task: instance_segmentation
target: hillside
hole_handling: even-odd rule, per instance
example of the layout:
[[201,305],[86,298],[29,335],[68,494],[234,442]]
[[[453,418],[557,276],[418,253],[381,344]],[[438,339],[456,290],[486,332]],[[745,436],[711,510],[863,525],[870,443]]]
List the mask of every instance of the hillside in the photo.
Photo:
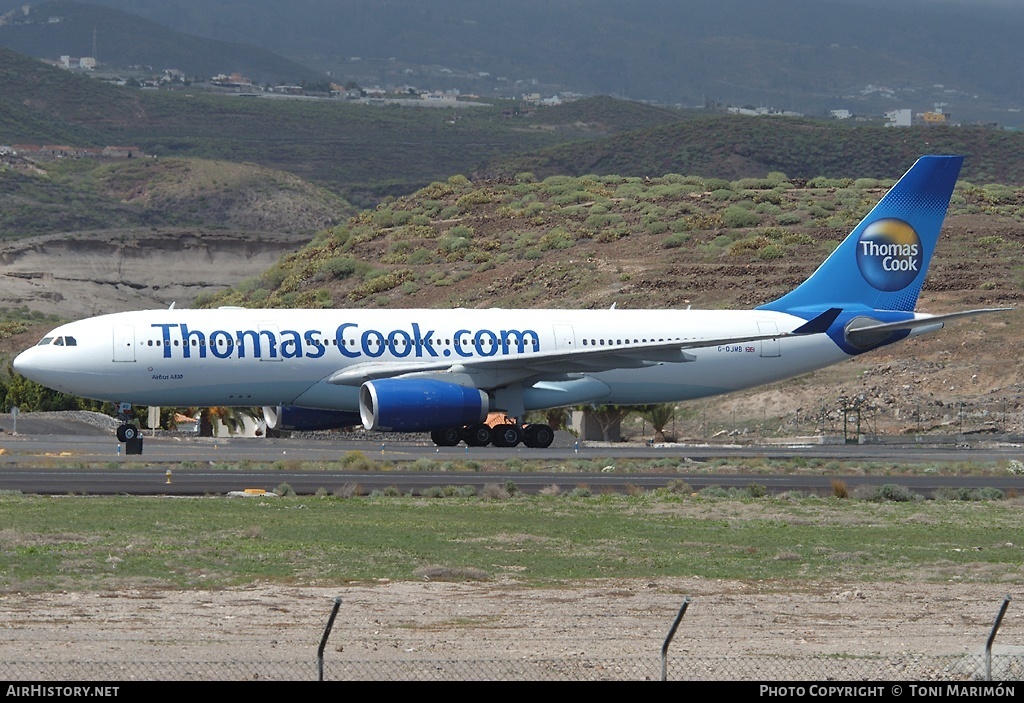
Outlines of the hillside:
[[[243,288],[209,302],[252,306],[499,307],[670,307],[674,306],[721,307],[751,306],[772,299],[802,280],[867,212],[892,181],[818,178],[793,180],[776,171],[763,178],[728,180],[674,175],[652,178],[609,176],[553,176],[541,181],[524,172],[518,178],[473,182],[459,175],[433,184],[408,197],[387,202],[320,234],[310,243]],[[1011,271],[1024,239],[1020,226],[1024,190],[992,185],[980,186],[960,182],[950,209],[950,219],[976,216],[986,235],[963,232],[940,249],[935,265],[941,268],[945,256],[986,261],[985,270],[947,285],[973,305],[1015,300],[1023,294]]]
[[[918,127],[894,129],[876,125],[858,125],[790,118],[729,115],[703,115],[679,112],[680,119],[647,128],[625,131],[586,141],[574,141],[550,147],[535,153],[494,159],[479,169],[478,174],[491,177],[511,177],[525,170],[543,178],[552,175],[589,175],[658,176],[668,173],[691,174],[731,180],[750,177],[763,177],[771,171],[780,171],[792,178],[896,178],[920,155],[930,153],[967,154],[962,177],[978,183],[1024,184],[1024,133],[982,128],[946,127]],[[562,124],[557,115],[541,111],[533,118],[539,123]]]
[[[47,65],[11,51],[0,49],[0,144],[69,144],[77,147],[138,146],[151,155],[249,162],[289,172],[331,189],[347,200],[370,206],[389,194],[406,194],[434,180],[470,171],[488,158],[529,151],[580,136],[527,128],[521,121],[502,118],[503,107],[484,106],[458,109],[380,107],[335,100],[286,100],[260,99],[186,91],[146,91],[116,87]],[[615,128],[630,128],[629,122]]]
[[[540,307],[573,308],[752,307],[776,298],[805,278],[873,205],[892,181],[818,178],[805,183],[774,173],[763,179],[723,180],[676,176],[658,178],[570,177],[473,182],[458,176],[363,213],[325,233],[260,276],[214,297],[203,296],[202,304],[260,307]],[[813,433],[818,423],[841,424],[838,408],[851,402],[863,406],[865,423],[902,432],[966,421],[973,431],[1023,421],[1024,368],[1014,350],[1024,337],[1024,324],[1014,312],[951,324],[949,329],[774,388],[688,405],[688,431],[698,432],[700,412],[712,415],[716,428]],[[960,182],[918,309],[935,313],[978,307],[1019,306],[1024,297],[1019,267],[1024,241],[1024,190]]]
[[158,73],[175,68],[190,77],[198,76],[204,81],[217,74],[239,72],[259,84],[266,82],[296,84],[309,80],[323,80],[323,73],[275,54],[266,48],[199,37],[173,30],[140,16],[102,6],[65,0],[32,4],[27,12],[19,8],[6,15],[0,26],[0,46],[34,57],[55,60],[63,55],[97,58],[101,66],[123,71],[132,66],[149,66]]
[[511,177],[523,171],[546,175],[631,175],[655,177],[674,172],[735,180],[780,171],[791,178],[838,177],[896,178],[920,153],[946,151],[966,154],[965,177],[979,183],[1024,184],[1024,134],[1000,130],[953,128],[884,129],[880,127],[786,118],[747,117],[657,107],[600,96],[551,107],[534,107],[518,102],[497,102],[493,105],[440,109],[354,104],[339,100],[269,100],[181,91],[143,91],[114,87],[43,64],[12,52],[0,50],[0,144],[32,143],[83,146],[133,145],[160,157],[186,157],[253,163],[293,174],[331,190],[361,207],[371,207],[387,196],[406,195],[427,184],[458,174]]
[[0,211],[0,239],[51,233],[170,225],[291,235],[297,246],[315,231],[345,219],[354,210],[341,198],[285,172],[271,170],[256,165],[191,159],[159,159],[109,160],[86,158],[43,161],[9,156],[0,161],[0,191],[8,205]]
[[0,131],[6,144],[24,142],[96,144],[89,140],[83,127],[96,126],[122,128],[131,123],[145,119],[144,95],[138,91],[128,91],[58,69],[6,48],[0,48]]
[[514,3],[438,0],[427,3],[371,0],[252,0],[244,4],[200,2],[193,0],[95,0],[99,3],[135,12],[180,31],[266,47],[282,55],[364,85],[413,85],[429,89],[453,88],[489,96],[515,97],[523,92],[613,94],[633,99],[696,106],[708,104],[763,105],[819,116],[836,107],[865,116],[904,106],[920,112],[940,103],[959,120],[983,120],[1021,127],[1020,102],[1023,75],[1007,67],[1022,65],[1024,13],[1019,2],[905,0],[899,3],[876,0],[790,0],[768,3],[757,0],[722,0],[712,3],[679,2],[675,0],[634,0],[627,5],[617,0],[520,0]]
[[354,210],[342,198],[291,175],[250,164],[183,159],[104,160],[92,158],[34,161],[8,156],[0,164],[0,190],[6,205],[0,212],[0,262],[4,283],[0,288],[0,308],[20,308],[72,318],[126,309],[189,304],[198,294],[227,287],[268,268],[280,257],[307,242],[312,233],[342,220]]

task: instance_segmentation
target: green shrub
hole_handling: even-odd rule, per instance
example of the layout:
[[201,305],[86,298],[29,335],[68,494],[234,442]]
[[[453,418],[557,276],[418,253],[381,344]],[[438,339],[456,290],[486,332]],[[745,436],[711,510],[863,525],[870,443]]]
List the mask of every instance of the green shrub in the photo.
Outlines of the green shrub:
[[757,258],[763,260],[772,260],[785,257],[785,251],[783,247],[777,244],[772,243],[765,246],[758,251]]
[[943,487],[935,490],[935,497],[940,500],[961,501],[992,501],[1005,499],[1006,495],[1002,490],[992,487],[974,488],[962,487],[958,488],[948,487]]
[[746,488],[747,495],[752,498],[762,498],[767,496],[768,492],[767,488],[764,484],[751,483]]
[[350,257],[334,257],[325,262],[321,270],[325,274],[336,279],[344,279],[355,273],[358,267],[358,262]]
[[287,483],[283,482],[274,489],[274,493],[278,496],[283,497],[295,497],[296,494],[292,487]]
[[427,249],[420,248],[410,254],[407,258],[407,263],[415,265],[423,265],[433,263],[435,259],[435,254]]
[[873,495],[867,499],[878,502],[914,502],[923,500],[923,496],[905,487],[894,484],[883,484],[876,488]]
[[463,225],[457,225],[448,230],[447,235],[451,237],[467,239],[471,239],[474,235],[474,229],[471,227]]
[[674,479],[669,481],[666,487],[669,493],[689,495],[693,493],[693,490],[690,484],[683,480],[679,479]]

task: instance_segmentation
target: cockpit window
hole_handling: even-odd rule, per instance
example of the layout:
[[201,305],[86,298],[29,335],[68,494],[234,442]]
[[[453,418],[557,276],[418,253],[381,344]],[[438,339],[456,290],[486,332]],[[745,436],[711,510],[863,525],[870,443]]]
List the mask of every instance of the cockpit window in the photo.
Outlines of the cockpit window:
[[36,346],[45,346],[49,345],[58,346],[77,346],[77,341],[75,337],[69,336],[61,336],[57,337],[49,336],[43,338]]

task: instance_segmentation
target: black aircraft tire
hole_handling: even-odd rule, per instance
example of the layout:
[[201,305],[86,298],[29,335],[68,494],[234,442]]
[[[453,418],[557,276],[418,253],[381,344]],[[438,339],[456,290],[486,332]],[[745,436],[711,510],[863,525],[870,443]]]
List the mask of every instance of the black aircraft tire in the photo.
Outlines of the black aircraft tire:
[[490,428],[484,424],[477,424],[466,427],[463,433],[463,439],[469,447],[481,447],[486,446],[491,443],[492,438]]
[[517,425],[496,425],[491,431],[493,446],[498,447],[510,448],[518,445],[522,440],[522,431]]
[[139,430],[134,425],[128,424],[123,424],[117,427],[116,433],[117,439],[121,442],[127,442],[138,438],[139,434]]
[[449,447],[456,446],[462,439],[462,433],[460,429],[452,427],[441,430],[436,430],[431,432],[431,440],[438,446]]
[[554,432],[550,426],[543,424],[530,424],[524,430],[523,443],[530,448],[546,448],[550,446],[554,438]]

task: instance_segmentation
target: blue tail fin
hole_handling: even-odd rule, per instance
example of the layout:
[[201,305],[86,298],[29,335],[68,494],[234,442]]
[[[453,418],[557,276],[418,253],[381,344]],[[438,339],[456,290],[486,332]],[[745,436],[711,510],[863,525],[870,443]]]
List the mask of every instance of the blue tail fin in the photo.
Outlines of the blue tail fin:
[[924,156],[919,159],[810,277],[793,291],[759,308],[796,314],[807,319],[828,308],[884,310],[911,312],[915,308],[963,160],[963,156]]

